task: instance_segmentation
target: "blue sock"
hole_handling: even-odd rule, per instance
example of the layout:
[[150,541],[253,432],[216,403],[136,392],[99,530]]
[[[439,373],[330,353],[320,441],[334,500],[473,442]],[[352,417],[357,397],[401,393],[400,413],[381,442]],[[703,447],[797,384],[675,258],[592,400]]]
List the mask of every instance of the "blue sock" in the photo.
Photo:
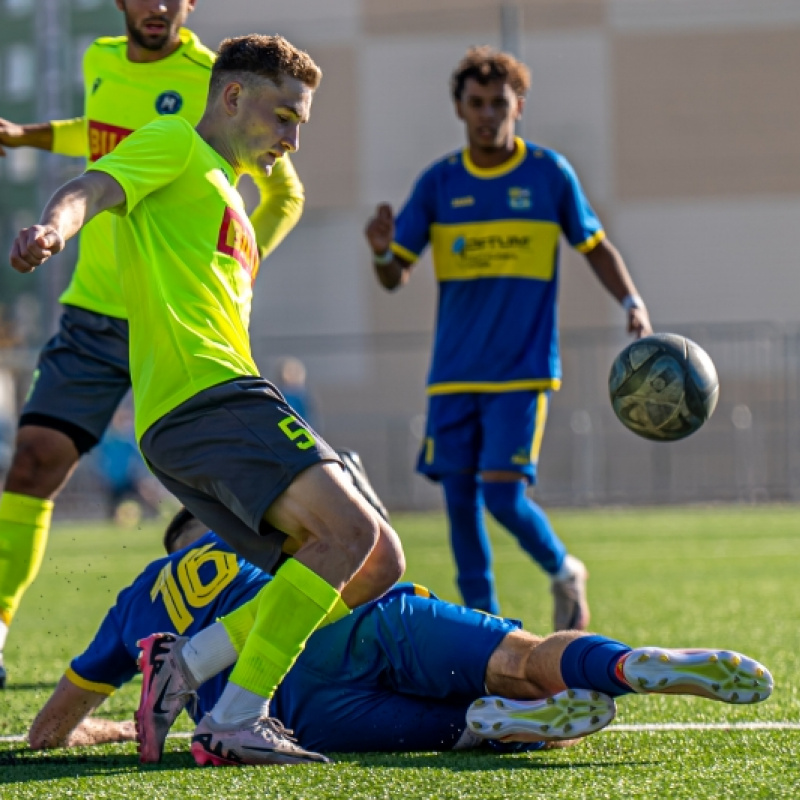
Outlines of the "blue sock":
[[500,614],[492,570],[491,547],[484,519],[484,512],[479,483],[473,474],[452,474],[441,479],[449,521],[451,544],[457,571],[457,583],[465,605],[496,615]]
[[613,697],[631,693],[632,689],[616,676],[616,667],[621,657],[630,652],[632,648],[620,642],[598,635],[587,635],[578,638],[569,643],[562,655],[560,666],[563,680],[568,688],[577,688],[600,691]]
[[554,575],[561,567],[568,550],[553,529],[545,512],[526,495],[526,485],[523,480],[501,482],[483,482],[483,493],[487,509],[497,521],[516,537],[523,549],[550,575]]

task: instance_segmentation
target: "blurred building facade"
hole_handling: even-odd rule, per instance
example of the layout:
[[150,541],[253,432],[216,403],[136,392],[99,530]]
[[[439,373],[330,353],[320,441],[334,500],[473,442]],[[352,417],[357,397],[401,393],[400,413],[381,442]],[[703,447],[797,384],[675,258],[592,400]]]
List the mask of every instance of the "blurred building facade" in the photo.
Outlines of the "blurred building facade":
[[[416,507],[438,504],[438,490],[413,475],[436,293],[429,260],[423,257],[409,286],[392,296],[376,286],[361,230],[377,201],[403,202],[414,178],[428,163],[464,143],[448,92],[448,75],[469,45],[485,43],[514,48],[531,68],[533,81],[521,134],[564,153],[574,164],[590,198],[646,298],[656,328],[693,334],[717,362],[722,385],[721,403],[709,426],[687,442],[665,447],[635,439],[614,420],[604,391],[612,355],[625,344],[622,313],[600,288],[580,255],[562,250],[561,320],[565,350],[565,380],[545,436],[540,492],[545,502],[635,502],[716,499],[793,499],[800,476],[788,451],[794,440],[794,345],[800,317],[800,271],[795,267],[794,236],[800,213],[800,4],[795,0],[408,0],[299,0],[287,5],[251,0],[199,1],[190,25],[210,47],[227,36],[251,32],[280,33],[312,54],[325,73],[294,161],[307,189],[307,207],[300,225],[261,269],[251,325],[255,355],[266,376],[287,351],[302,359],[325,418],[325,433],[334,445],[359,449],[390,505]],[[3,183],[3,226],[25,204]],[[120,16],[109,0],[101,2],[105,32],[120,32]],[[0,0],[6,10],[44,0]],[[60,2],[74,14],[94,0]],[[21,118],[25,109],[0,104],[0,113]],[[12,40],[0,40],[4,65],[21,28]],[[3,76],[3,104],[9,87]]]

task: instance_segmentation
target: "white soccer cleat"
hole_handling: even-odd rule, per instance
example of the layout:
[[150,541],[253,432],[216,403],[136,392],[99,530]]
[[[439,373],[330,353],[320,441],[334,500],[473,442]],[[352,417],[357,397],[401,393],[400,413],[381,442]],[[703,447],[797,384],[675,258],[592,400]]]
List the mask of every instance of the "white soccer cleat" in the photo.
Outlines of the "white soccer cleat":
[[562,569],[568,574],[561,578],[551,578],[551,589],[554,599],[554,630],[586,630],[589,624],[590,614],[586,591],[586,585],[588,578],[588,572],[582,561],[571,555],[566,555]]
[[527,741],[555,741],[579,738],[600,730],[612,721],[616,713],[615,702],[611,697],[596,691],[581,689],[567,689],[549,698],[531,701],[515,700],[493,696],[480,698],[472,703],[466,714],[468,728],[473,734],[486,739],[505,739],[516,734],[525,734]]
[[192,737],[191,752],[199,766],[233,766],[279,764],[329,763],[329,759],[323,755],[303,749],[292,735],[292,731],[287,729],[277,719],[264,717],[245,725],[230,729],[217,726],[207,713],[198,725]]
[[767,668],[749,657],[732,651],[704,649],[669,649],[653,647],[633,649],[624,659],[621,669],[624,678],[635,692],[642,693],[693,695],[729,703],[744,704],[763,701],[771,695],[774,684],[772,676]]

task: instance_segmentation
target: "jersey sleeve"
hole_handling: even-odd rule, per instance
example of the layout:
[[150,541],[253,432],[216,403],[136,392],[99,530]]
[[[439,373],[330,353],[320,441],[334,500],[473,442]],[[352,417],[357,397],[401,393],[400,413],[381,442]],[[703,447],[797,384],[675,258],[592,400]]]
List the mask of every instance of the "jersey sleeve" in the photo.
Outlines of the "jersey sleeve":
[[435,219],[435,183],[432,171],[428,169],[417,181],[410,196],[401,210],[396,220],[394,241],[391,246],[392,251],[403,259],[412,262],[417,260],[430,241],[430,229]]
[[295,226],[301,217],[305,201],[304,188],[291,161],[285,156],[276,161],[270,176],[253,178],[261,196],[259,204],[250,216],[258,245],[261,259],[266,258],[283,240]]
[[133,678],[137,671],[136,662],[124,645],[115,605],[105,617],[93,640],[84,652],[72,660],[66,676],[72,683],[84,689],[104,694],[110,694],[125,683]]
[[557,164],[563,181],[559,210],[559,223],[570,245],[580,252],[585,253],[593,249],[605,236],[601,223],[585,195],[577,175],[569,162],[564,157],[558,157]]
[[87,153],[87,141],[86,120],[85,116],[72,119],[50,121],[53,137],[52,152],[62,155],[76,157],[85,157]]
[[184,171],[195,145],[196,137],[190,124],[177,116],[153,121],[136,131],[119,143],[115,149],[91,165],[87,171],[101,171],[113,177],[121,186],[126,196],[126,202],[120,206],[110,210],[123,216],[129,214],[143,198],[173,181]]

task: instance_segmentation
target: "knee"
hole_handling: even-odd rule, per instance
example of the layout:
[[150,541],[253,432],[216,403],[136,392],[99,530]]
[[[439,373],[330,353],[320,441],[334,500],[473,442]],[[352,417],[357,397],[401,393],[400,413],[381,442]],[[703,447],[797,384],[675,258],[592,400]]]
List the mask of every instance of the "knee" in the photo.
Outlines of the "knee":
[[484,500],[487,511],[497,520],[502,523],[508,520],[516,518],[519,514],[519,505],[524,496],[525,487],[521,482],[507,483],[485,483],[484,488]]
[[6,490],[21,494],[36,496],[47,496],[54,491],[80,457],[73,443],[63,435],[53,431],[23,427],[18,433],[14,453],[6,481]]
[[371,582],[378,594],[385,592],[401,579],[405,571],[405,557],[399,537],[392,527],[382,521],[378,525],[378,536],[365,565],[369,571]]

